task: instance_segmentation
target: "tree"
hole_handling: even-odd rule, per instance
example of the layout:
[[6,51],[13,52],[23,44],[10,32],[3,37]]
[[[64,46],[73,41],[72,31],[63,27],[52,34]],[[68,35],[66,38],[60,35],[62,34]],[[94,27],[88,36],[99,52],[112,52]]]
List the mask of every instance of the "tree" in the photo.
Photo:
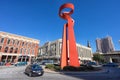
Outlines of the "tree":
[[104,63],[104,56],[101,54],[93,54],[93,60],[94,60],[100,63]]

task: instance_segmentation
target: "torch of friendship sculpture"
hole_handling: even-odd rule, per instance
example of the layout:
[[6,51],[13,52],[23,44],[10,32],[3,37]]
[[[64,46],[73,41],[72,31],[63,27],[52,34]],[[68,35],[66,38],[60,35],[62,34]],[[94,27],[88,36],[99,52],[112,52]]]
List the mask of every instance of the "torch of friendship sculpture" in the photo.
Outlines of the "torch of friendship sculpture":
[[[69,65],[70,66],[79,67],[80,65],[79,59],[78,58],[78,54],[77,50],[76,43],[75,39],[73,25],[74,27],[74,21],[71,17],[72,12],[73,14],[74,9],[74,5],[70,3],[65,3],[67,4],[64,4],[60,7],[59,12],[59,16],[63,19],[67,20],[67,22],[68,23],[64,24],[63,34],[62,39],[62,49],[61,56],[60,65],[62,70],[64,67]],[[69,8],[71,10],[69,11],[62,11],[66,9],[65,8]]]

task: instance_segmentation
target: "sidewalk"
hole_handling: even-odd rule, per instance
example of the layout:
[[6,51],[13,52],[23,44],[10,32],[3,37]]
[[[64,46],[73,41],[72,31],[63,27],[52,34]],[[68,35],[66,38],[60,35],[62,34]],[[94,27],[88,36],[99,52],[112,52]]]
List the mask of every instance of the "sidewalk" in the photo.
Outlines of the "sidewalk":
[[11,66],[0,66],[0,69],[9,68],[16,67],[13,65],[9,65]]

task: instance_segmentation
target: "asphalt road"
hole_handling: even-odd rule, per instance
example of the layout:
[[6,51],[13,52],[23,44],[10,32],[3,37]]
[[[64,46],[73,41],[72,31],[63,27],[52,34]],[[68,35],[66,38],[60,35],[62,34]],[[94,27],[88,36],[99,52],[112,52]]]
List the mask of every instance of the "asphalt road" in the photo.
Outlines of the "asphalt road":
[[120,68],[104,68],[104,71],[96,72],[84,72],[73,74],[75,73],[64,73],[64,75],[72,76],[73,77],[85,80],[120,80]]
[[30,77],[24,74],[25,66],[21,66],[23,67],[14,67],[4,68],[0,69],[0,80],[81,80],[73,77],[72,77],[64,75],[62,75],[58,73],[45,72],[43,76],[35,77]]
[[99,72],[79,72],[75,73],[71,72],[64,72],[58,73],[48,72],[44,72],[46,73],[42,76],[36,77],[30,77],[24,74],[25,66],[21,66],[23,67],[14,67],[4,68],[0,69],[0,80],[120,80],[120,68],[106,68],[105,71]]

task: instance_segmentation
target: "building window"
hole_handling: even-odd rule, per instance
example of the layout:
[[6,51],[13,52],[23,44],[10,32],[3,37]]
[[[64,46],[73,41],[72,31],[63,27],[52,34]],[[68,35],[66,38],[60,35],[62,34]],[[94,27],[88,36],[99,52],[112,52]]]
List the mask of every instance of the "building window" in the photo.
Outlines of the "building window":
[[1,41],[2,44],[4,42],[4,38],[2,38]]
[[52,56],[56,55],[56,44],[54,44],[50,46],[50,54],[48,55]]
[[20,54],[22,54],[22,48],[20,51]]
[[24,49],[24,54],[26,54],[26,49]]
[[29,47],[31,47],[31,43],[29,43]]
[[4,51],[6,54],[8,51],[8,47],[6,47]]
[[26,47],[28,43],[26,41]]
[[17,40],[15,40],[15,46],[17,44]]
[[32,54],[34,55],[34,50],[32,50]]
[[17,45],[19,45],[19,41],[17,41]]
[[2,48],[2,47],[1,45],[0,48],[0,52]]
[[26,46],[26,42],[25,41],[24,46]]
[[17,47],[15,50],[15,53],[17,53],[18,49]]
[[13,42],[13,46],[15,42],[15,41],[14,39]]
[[13,48],[14,47],[10,48],[10,53],[13,53]]
[[62,47],[62,43],[60,41],[59,46],[60,52],[61,54]]
[[30,54],[30,49],[28,49],[28,54]]
[[23,47],[24,43],[24,41],[22,44]]
[[35,44],[33,44],[32,46],[34,49],[35,45]]
[[11,43],[10,42],[10,39],[8,39],[7,44]]

